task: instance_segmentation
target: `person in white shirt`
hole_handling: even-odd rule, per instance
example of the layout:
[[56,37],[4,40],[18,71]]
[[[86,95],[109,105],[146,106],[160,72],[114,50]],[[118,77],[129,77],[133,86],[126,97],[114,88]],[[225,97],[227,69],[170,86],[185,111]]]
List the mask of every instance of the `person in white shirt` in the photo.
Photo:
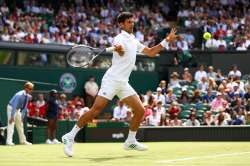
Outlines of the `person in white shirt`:
[[218,47],[217,40],[216,39],[212,37],[213,38],[208,39],[205,44],[205,47],[208,49],[217,49]]
[[202,77],[206,77],[207,79],[207,74],[205,70],[204,72],[204,65],[201,64],[199,67],[199,70],[195,72],[195,80],[199,82],[201,81]]
[[127,117],[127,113],[129,110],[127,106],[121,101],[120,100],[117,102],[117,106],[114,108],[113,112],[113,116],[112,120],[115,121],[125,121]]
[[196,115],[192,113],[191,112],[189,119],[182,125],[187,126],[200,126],[200,124],[199,120],[196,119]]
[[72,157],[73,155],[73,144],[75,136],[82,127],[83,127],[103,110],[110,100],[116,95],[127,105],[133,110],[133,116],[131,120],[129,130],[128,137],[124,144],[124,150],[147,150],[147,147],[136,140],[136,134],[144,114],[144,109],[143,105],[134,89],[130,85],[128,82],[129,81],[129,77],[135,65],[137,52],[140,52],[150,57],[155,57],[159,53],[161,49],[168,45],[168,42],[173,42],[176,38],[176,28],[172,29],[170,33],[162,42],[157,45],[150,48],[142,44],[137,40],[133,34],[134,22],[133,14],[128,12],[122,12],[117,16],[117,21],[122,30],[114,39],[114,48],[112,61],[112,65],[107,71],[103,77],[100,89],[93,105],[88,112],[81,116],[77,123],[69,133],[65,134],[62,138],[64,145],[64,152],[67,156]]
[[161,118],[160,113],[159,115],[155,109],[153,109],[152,114],[147,117],[146,120],[146,125],[149,126],[159,126]]
[[233,69],[229,72],[228,77],[234,77],[232,78],[239,77],[240,78],[241,77],[241,73],[238,69],[237,65],[233,65],[232,68]]
[[157,93],[154,97],[154,98],[157,104],[158,101],[160,101],[164,104],[162,105],[165,105],[165,101],[166,101],[165,97],[162,93],[162,90],[159,86],[157,89]]

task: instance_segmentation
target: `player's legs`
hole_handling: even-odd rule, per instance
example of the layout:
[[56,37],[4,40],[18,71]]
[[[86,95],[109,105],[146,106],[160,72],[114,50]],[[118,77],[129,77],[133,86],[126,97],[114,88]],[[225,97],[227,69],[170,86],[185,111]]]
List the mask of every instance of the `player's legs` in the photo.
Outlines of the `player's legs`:
[[67,156],[72,157],[73,155],[73,145],[75,136],[82,127],[84,126],[94,118],[105,108],[108,103],[109,100],[106,98],[101,96],[97,96],[95,101],[94,104],[89,111],[83,114],[80,118],[77,123],[69,133],[65,134],[62,138],[63,143],[65,144],[64,148],[64,152]]
[[134,114],[134,115],[131,120],[130,125],[130,131],[137,131],[144,115],[144,109],[143,105],[138,96],[139,95],[133,95],[131,96],[130,96],[122,100],[123,102],[129,106],[132,110]]
[[107,98],[101,96],[97,96],[93,105],[88,112],[84,113],[80,118],[77,123],[77,125],[80,129],[81,128],[87,124],[87,123],[92,121],[96,116],[98,116],[101,111],[105,108],[109,101]]
[[147,150],[147,147],[144,145],[140,143],[136,140],[136,134],[140,124],[144,115],[144,109],[143,105],[138,96],[139,95],[133,95],[128,97],[127,97],[122,100],[125,103],[131,108],[134,114],[130,123],[130,128],[129,132],[128,137],[124,144],[124,149],[129,150],[138,150],[142,151]]

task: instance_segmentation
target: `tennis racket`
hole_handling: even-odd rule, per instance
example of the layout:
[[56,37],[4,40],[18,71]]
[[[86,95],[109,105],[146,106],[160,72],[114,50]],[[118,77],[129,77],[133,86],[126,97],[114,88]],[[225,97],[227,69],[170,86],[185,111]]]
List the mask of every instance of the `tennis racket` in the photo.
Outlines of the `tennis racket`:
[[98,57],[101,54],[105,52],[112,52],[114,49],[114,47],[110,47],[102,49],[96,48],[91,47],[86,45],[78,45],[71,47],[68,51],[66,55],[66,59],[68,64],[73,67],[86,67],[91,64],[93,63],[94,59]]

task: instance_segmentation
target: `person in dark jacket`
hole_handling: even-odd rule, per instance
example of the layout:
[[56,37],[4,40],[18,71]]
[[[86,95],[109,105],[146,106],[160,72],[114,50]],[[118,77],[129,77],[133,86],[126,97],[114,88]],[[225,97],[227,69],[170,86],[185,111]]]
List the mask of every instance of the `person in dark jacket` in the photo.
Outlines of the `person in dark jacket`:
[[49,94],[48,102],[47,113],[48,122],[47,135],[48,137],[46,141],[47,144],[57,144],[62,143],[56,139],[56,136],[57,120],[59,108],[58,99],[58,94],[57,90],[53,89],[52,89]]

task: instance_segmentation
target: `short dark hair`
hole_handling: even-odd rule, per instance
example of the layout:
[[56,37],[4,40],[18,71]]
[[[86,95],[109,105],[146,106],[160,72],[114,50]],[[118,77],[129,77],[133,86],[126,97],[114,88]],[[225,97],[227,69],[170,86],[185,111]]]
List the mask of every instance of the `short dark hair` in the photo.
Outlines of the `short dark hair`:
[[130,18],[133,17],[133,14],[129,12],[124,12],[120,13],[117,17],[117,22],[119,23],[123,23],[125,20]]

